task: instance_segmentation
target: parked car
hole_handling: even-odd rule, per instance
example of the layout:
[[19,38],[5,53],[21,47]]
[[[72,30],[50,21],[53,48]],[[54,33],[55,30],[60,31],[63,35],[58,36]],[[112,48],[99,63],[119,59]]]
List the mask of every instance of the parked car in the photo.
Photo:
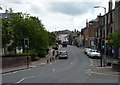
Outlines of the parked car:
[[84,53],[86,54],[92,49],[90,48],[85,48],[85,49]]
[[95,58],[100,59],[101,56],[99,52],[95,49],[91,49],[87,54],[90,58]]
[[59,54],[59,59],[67,59],[68,58],[68,54],[67,51],[60,51]]

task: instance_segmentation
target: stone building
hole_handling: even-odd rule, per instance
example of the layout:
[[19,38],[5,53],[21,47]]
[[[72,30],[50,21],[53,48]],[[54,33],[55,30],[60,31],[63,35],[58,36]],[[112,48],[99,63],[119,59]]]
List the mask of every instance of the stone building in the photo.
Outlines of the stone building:
[[[120,33],[120,1],[116,1],[115,4],[115,8],[113,9],[112,5],[112,1],[110,0],[109,2],[108,13],[106,13],[106,14],[102,16],[98,16],[99,27],[97,29],[97,34],[96,38],[97,42],[96,44],[97,48],[101,51],[103,51],[104,54],[105,51],[104,46],[106,46],[106,54],[111,57],[116,58],[118,58],[119,54],[119,48],[112,46],[109,42],[108,38],[111,33],[117,32],[119,31]],[[106,28],[104,27],[106,26]],[[105,24],[106,22],[106,25]]]
[[[96,19],[91,21],[90,22],[86,21],[86,26],[83,30],[82,28],[82,33],[84,37],[83,42],[85,47],[92,47],[94,45],[99,51],[103,51],[103,55],[104,53],[104,52],[111,57],[115,57],[116,58],[120,57],[120,48],[116,47],[113,47],[109,42],[108,38],[110,34],[116,32],[120,32],[120,1],[116,0],[115,3],[115,8],[111,7],[113,6],[113,4],[112,0],[110,0],[108,4],[108,13],[107,13],[103,15],[99,14],[101,15],[98,15]],[[105,49],[106,47],[106,51]]]
[[96,32],[96,28],[98,28],[98,22],[95,18],[95,20],[92,20],[88,22],[87,20],[86,23],[86,27],[84,29],[84,33],[85,43],[85,47],[95,47],[95,40]]

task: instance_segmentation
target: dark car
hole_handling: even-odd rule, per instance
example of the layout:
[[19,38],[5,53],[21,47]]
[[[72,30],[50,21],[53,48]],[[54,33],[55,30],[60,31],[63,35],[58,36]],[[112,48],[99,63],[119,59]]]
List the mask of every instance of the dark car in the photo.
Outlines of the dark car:
[[67,42],[63,42],[62,45],[62,47],[67,47]]

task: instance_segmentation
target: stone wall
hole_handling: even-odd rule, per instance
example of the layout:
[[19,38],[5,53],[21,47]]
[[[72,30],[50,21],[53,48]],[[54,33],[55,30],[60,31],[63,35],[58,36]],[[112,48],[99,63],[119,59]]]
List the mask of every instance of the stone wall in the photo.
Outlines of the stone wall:
[[[22,57],[24,56],[20,57],[2,57],[2,68],[15,67],[25,65],[27,64],[27,57]],[[29,57],[28,61],[29,59],[29,64],[31,62],[31,58]]]

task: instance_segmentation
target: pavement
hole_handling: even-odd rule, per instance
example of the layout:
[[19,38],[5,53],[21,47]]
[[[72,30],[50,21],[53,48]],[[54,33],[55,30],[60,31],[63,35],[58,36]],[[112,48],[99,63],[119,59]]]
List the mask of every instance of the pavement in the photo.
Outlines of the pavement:
[[[111,75],[112,77],[112,75],[116,76],[120,76],[120,72],[117,72],[112,70],[112,66],[104,66],[100,67],[100,60],[98,59],[90,59],[91,67],[92,70],[91,73],[99,75]],[[12,72],[20,70],[32,68],[36,67],[40,65],[44,65],[53,61],[54,60],[55,60],[55,57],[52,56],[52,50],[51,53],[49,53],[46,57],[39,60],[31,63],[28,68],[26,65],[25,65],[17,67],[10,68],[6,68],[2,69],[1,75],[2,74]],[[84,53],[84,48],[79,48],[80,50],[80,52]],[[53,57],[54,59],[50,59]]]
[[[100,63],[100,59],[90,59],[91,67],[92,70],[91,73],[99,75],[105,75],[116,76],[120,76],[120,72],[118,72],[112,69],[112,64],[111,66],[107,66],[105,62],[104,61],[106,60],[103,60],[102,64],[103,64],[101,68]],[[107,58],[106,61],[113,62],[114,62],[114,60],[110,58]],[[80,48],[80,50],[83,54],[84,52],[84,48]]]

